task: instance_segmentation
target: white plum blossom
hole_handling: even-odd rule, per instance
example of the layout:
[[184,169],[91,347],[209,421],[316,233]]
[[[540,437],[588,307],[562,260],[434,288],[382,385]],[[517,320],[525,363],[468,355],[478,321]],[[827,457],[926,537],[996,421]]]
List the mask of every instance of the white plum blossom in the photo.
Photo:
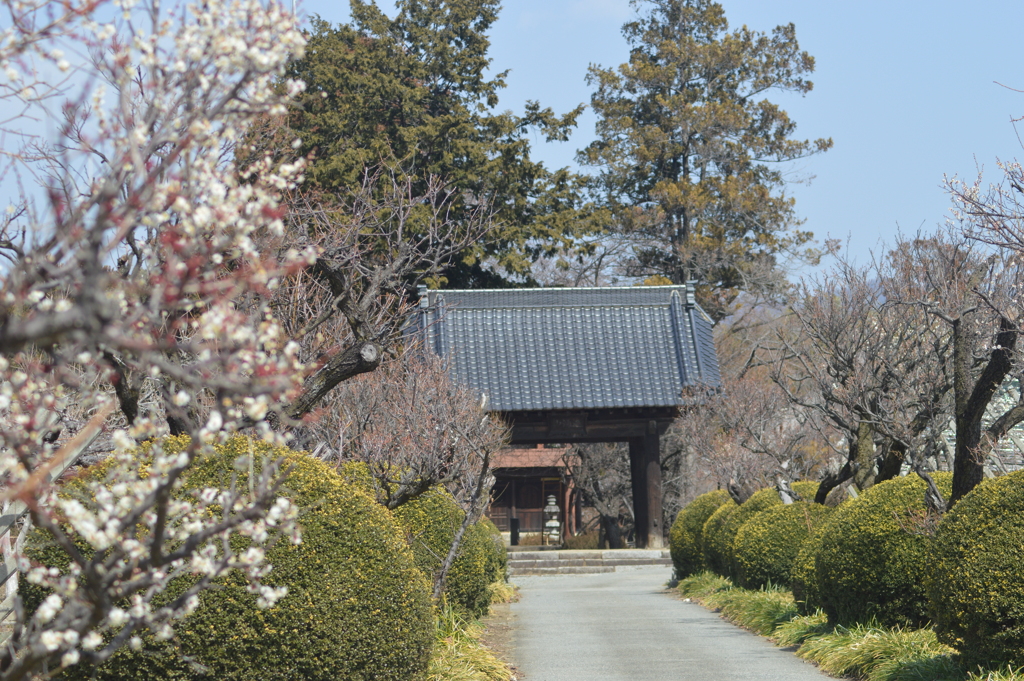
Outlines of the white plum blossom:
[[96,650],[103,642],[103,638],[97,631],[91,631],[83,638],[81,646],[83,650],[90,651]]
[[62,605],[62,600],[58,594],[50,594],[43,602],[36,611],[35,616],[36,621],[42,624],[46,624],[52,620]]
[[48,651],[52,652],[58,650],[62,642],[62,637],[60,633],[52,630],[46,630],[40,635],[39,640],[43,647]]
[[[280,473],[272,461],[234,490],[188,490],[186,473],[191,464],[244,425],[279,445],[285,440],[263,421],[299,388],[308,372],[294,343],[261,296],[314,261],[316,254],[310,247],[283,255],[261,251],[261,234],[282,235],[282,194],[294,190],[305,169],[302,159],[261,157],[242,162],[238,151],[256,125],[285,111],[305,85],[284,79],[287,62],[303,53],[304,39],[292,11],[274,0],[204,0],[181,5],[153,0],[1,0],[10,20],[0,26],[0,97],[13,110],[51,122],[61,137],[50,141],[24,137],[18,118],[6,123],[0,167],[5,177],[33,177],[48,189],[46,210],[34,210],[32,196],[13,202],[0,219],[0,299],[6,324],[0,330],[0,485],[8,502],[30,501],[31,520],[68,553],[59,565],[38,566],[21,553],[15,557],[25,580],[50,592],[0,651],[0,681],[48,677],[73,664],[103,662],[122,644],[140,648],[144,630],[165,641],[173,636],[173,624],[199,607],[198,592],[232,570],[242,571],[263,608],[285,596],[287,589],[267,585],[266,543],[276,536],[299,542],[298,509],[278,493]],[[100,472],[61,490],[50,481],[81,453],[110,453]],[[172,580],[187,576],[194,585],[172,601],[154,600]],[[161,437],[188,433],[188,445],[164,449]],[[230,540],[236,534],[247,538],[244,550]],[[142,443],[150,455],[140,466]]]

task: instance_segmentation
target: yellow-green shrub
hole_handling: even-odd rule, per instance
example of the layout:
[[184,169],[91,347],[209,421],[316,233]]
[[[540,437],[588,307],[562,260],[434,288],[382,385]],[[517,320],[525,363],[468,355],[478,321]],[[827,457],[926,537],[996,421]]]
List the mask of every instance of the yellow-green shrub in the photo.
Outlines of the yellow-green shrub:
[[[449,603],[476,617],[486,614],[490,604],[489,584],[504,575],[505,547],[492,523],[477,523],[469,527],[463,537],[457,557],[450,570],[445,585],[445,593]],[[433,578],[450,549],[456,533],[466,515],[450,494],[443,487],[437,487],[394,510],[395,517],[405,527],[418,566],[429,578]]]
[[[733,546],[737,532],[744,524],[758,513],[771,507],[784,505],[776,488],[764,488],[751,495],[743,504],[738,506],[725,504],[714,512],[705,524],[703,532],[705,566],[716,573],[731,579],[735,576],[735,556]],[[793,483],[792,489],[804,498],[812,498],[819,484],[805,481]]]
[[940,640],[958,649],[970,665],[989,663],[1024,666],[1024,470],[985,481],[960,500],[941,521],[933,543],[934,570],[927,586],[931,611]]
[[[824,534],[828,532],[827,526],[834,516],[830,513],[826,513],[805,540],[799,546],[792,566],[790,586],[798,607],[803,615],[812,615],[822,608],[817,586],[816,559]],[[805,499],[811,500],[814,495],[806,495]],[[835,508],[833,505],[826,508]]]
[[818,590],[818,581],[816,567],[816,561],[821,545],[822,538],[828,531],[828,525],[835,518],[835,513],[826,513],[808,536],[799,546],[791,570],[790,584],[793,596],[802,615],[812,615],[819,610],[822,606]]
[[820,483],[815,481],[798,481],[791,484],[792,490],[801,497],[803,501],[813,502],[818,489],[820,487]]
[[[476,617],[486,614],[490,603],[490,584],[507,578],[507,550],[500,531],[488,518],[484,517],[466,531],[455,562],[450,570],[445,583],[445,595],[449,603],[464,612]],[[423,495],[395,509],[394,515],[406,530],[406,535],[415,555],[417,565],[429,580],[433,580],[448,552],[465,515],[450,493],[441,486],[436,486]],[[340,473],[344,479],[374,495],[374,483],[366,464],[351,461],[341,467]]]
[[832,510],[822,505],[807,501],[800,501],[787,505],[774,506],[756,514],[737,531],[733,548],[737,585],[749,589],[758,589],[770,583],[774,585],[789,586],[796,556],[802,544]]
[[[131,681],[212,679],[246,681],[320,681],[388,679],[395,681],[424,678],[433,639],[434,622],[427,581],[415,566],[412,554],[391,514],[359,489],[343,481],[331,468],[305,454],[238,437],[217,448],[217,453],[197,461],[184,476],[185,490],[229,485],[236,459],[252,450],[257,471],[263,457],[282,458],[291,469],[281,492],[301,507],[302,544],[279,541],[267,551],[267,561],[274,567],[264,582],[272,586],[288,586],[288,595],[266,611],[256,606],[256,596],[247,591],[244,579],[236,573],[218,581],[215,588],[201,592],[199,609],[176,626],[174,640],[160,644],[147,635],[142,651],[120,650],[107,664],[95,669],[81,665],[64,670],[62,678]],[[35,559],[60,565],[60,553],[44,547],[34,552]],[[188,438],[167,438],[163,447],[171,452],[187,447]],[[166,598],[182,592],[194,578],[189,576],[172,583]],[[86,475],[102,475],[102,465]],[[244,538],[236,537],[236,544],[244,546]]]
[[[831,623],[849,624],[874,618],[884,626],[923,626],[928,620],[926,599],[923,582],[933,560],[929,550],[928,523],[924,521],[926,484],[919,476],[912,474],[880,483],[865,491],[859,498],[846,502],[836,509],[822,536],[816,559],[816,570],[818,595]],[[941,492],[948,497],[951,487],[951,474],[936,472],[933,476]]]
[[775,506],[782,506],[783,503],[776,488],[764,488],[755,493],[740,505],[736,513],[731,515],[721,530],[723,536],[721,540],[725,546],[728,573],[722,573],[735,580],[737,573],[736,555],[734,546],[736,536],[741,527],[758,514]]
[[494,523],[487,517],[482,517],[479,521],[479,525],[487,530],[487,538],[490,543],[486,573],[489,583],[492,584],[497,581],[505,581],[507,577],[507,549],[500,531]]
[[703,539],[703,528],[709,517],[723,504],[735,504],[725,490],[715,490],[699,496],[679,512],[670,530],[670,549],[677,580],[704,570]]
[[726,502],[710,515],[702,530],[702,547],[705,567],[711,571],[723,577],[728,577],[730,569],[730,547],[732,535],[727,530],[731,517],[737,513],[740,507],[734,502],[730,503]]

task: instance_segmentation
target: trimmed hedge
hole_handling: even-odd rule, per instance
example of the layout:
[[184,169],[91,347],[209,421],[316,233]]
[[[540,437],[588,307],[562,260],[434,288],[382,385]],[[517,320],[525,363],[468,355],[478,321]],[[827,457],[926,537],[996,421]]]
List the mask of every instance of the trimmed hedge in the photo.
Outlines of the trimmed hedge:
[[[881,626],[924,626],[928,621],[924,580],[932,560],[926,528],[917,526],[925,508],[926,483],[918,476],[913,474],[880,483],[866,490],[859,498],[846,502],[836,509],[822,536],[816,558],[816,585],[822,606],[832,624],[864,623],[875,617]],[[941,492],[948,497],[951,490],[951,473],[933,473],[933,477]]]
[[677,580],[702,571],[705,567],[703,551],[703,528],[709,517],[722,505],[734,503],[726,490],[715,490],[698,496],[679,512],[670,530],[670,549]]
[[[507,579],[507,550],[500,531],[488,518],[484,517],[466,531],[456,559],[446,579],[445,596],[449,603],[461,611],[475,617],[486,615],[490,605],[489,584]],[[464,512],[445,488],[438,486],[394,510],[394,516],[406,531],[406,537],[413,550],[417,565],[431,582],[450,549],[455,535],[465,516]],[[339,472],[344,479],[374,495],[374,482],[365,463],[350,462],[343,465]]]
[[820,486],[820,482],[814,481],[799,481],[791,484],[793,491],[800,495],[804,501],[813,502],[816,494]]
[[959,501],[939,524],[931,552],[934,568],[927,588],[932,614],[939,640],[958,649],[970,667],[977,664],[1024,666],[1024,470],[1001,477],[986,480]]
[[711,514],[702,529],[702,546],[704,562],[707,569],[721,576],[727,577],[730,569],[730,545],[731,535],[727,530],[732,518],[739,510],[740,506],[736,504],[727,502],[721,506]]
[[[234,572],[200,595],[200,607],[175,627],[175,639],[161,643],[146,635],[143,650],[121,649],[108,663],[95,669],[81,664],[64,671],[61,678],[121,681],[162,679],[264,681],[408,680],[424,678],[434,636],[434,621],[428,586],[391,514],[361,490],[343,481],[330,467],[307,455],[236,436],[207,458],[197,461],[185,476],[184,490],[229,484],[236,459],[254,449],[257,471],[262,457],[281,458],[291,467],[282,492],[306,510],[301,517],[302,543],[278,542],[266,552],[273,569],[264,581],[270,586],[287,586],[290,593],[271,609],[259,609],[242,576]],[[34,557],[60,566],[60,553],[43,548],[34,552]],[[163,444],[168,452],[187,447],[187,438],[166,438]],[[186,589],[194,577],[183,577],[171,585],[167,598]],[[89,471],[88,476],[103,475],[103,465]],[[43,594],[34,593],[35,604]],[[245,537],[236,538],[243,548]]]
[[[489,521],[475,523],[467,529],[455,561],[450,569],[445,585],[445,594],[450,604],[475,617],[486,615],[490,604],[489,584],[503,577],[506,560],[504,542],[495,540],[496,528]],[[394,516],[406,528],[417,566],[432,580],[450,549],[456,533],[466,515],[450,494],[443,487],[435,487],[419,497],[395,509]]]
[[736,580],[738,568],[736,560],[735,543],[736,535],[743,526],[758,514],[773,507],[784,505],[776,489],[772,487],[762,489],[756,492],[746,500],[721,528],[722,537],[718,540],[725,548],[726,563],[728,572],[721,574],[732,579]]
[[756,514],[738,529],[734,542],[733,549],[737,584],[744,588],[757,590],[770,583],[779,586],[790,586],[796,557],[803,543],[824,520],[833,509],[808,501],[800,501],[787,505],[774,506]]
[[487,529],[487,539],[490,543],[486,571],[490,585],[498,581],[507,581],[508,573],[508,561],[507,548],[501,533],[495,524],[485,516],[478,521],[478,525]]
[[818,585],[816,565],[817,556],[820,551],[822,539],[829,531],[828,526],[835,518],[835,513],[827,513],[815,527],[810,534],[800,545],[794,558],[790,580],[790,587],[799,610],[802,615],[810,615],[822,608]]
[[[758,513],[773,507],[784,505],[776,488],[764,488],[754,493],[740,506],[723,504],[709,517],[702,530],[704,566],[717,574],[731,579],[735,578],[737,569],[735,552],[733,546],[737,532],[744,524]],[[794,491],[805,499],[812,499],[820,483],[809,481],[801,481],[791,484]]]

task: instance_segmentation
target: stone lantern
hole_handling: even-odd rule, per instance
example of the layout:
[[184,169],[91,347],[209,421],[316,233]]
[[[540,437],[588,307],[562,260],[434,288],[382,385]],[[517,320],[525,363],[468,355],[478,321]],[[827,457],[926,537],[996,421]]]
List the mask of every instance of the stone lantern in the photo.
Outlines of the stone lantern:
[[544,525],[544,543],[552,544],[556,544],[560,543],[561,533],[561,524],[559,518],[560,510],[558,506],[554,495],[548,495],[546,505],[543,509]]

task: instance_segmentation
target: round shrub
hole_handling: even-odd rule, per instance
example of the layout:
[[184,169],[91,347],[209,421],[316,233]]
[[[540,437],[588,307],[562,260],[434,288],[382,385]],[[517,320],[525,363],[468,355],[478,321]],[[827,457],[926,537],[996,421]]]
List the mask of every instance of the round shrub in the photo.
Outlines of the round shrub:
[[[428,585],[391,514],[361,490],[343,481],[330,467],[307,455],[237,436],[218,448],[215,454],[196,461],[184,478],[184,489],[228,486],[236,459],[252,451],[257,472],[263,457],[282,458],[290,469],[281,492],[305,510],[301,518],[302,544],[279,541],[267,550],[267,561],[274,567],[264,581],[271,586],[287,586],[288,594],[270,609],[259,609],[242,576],[234,572],[200,595],[200,605],[193,614],[176,624],[174,639],[161,643],[146,635],[142,650],[122,649],[101,667],[74,666],[64,671],[61,678],[120,681],[218,679],[245,681],[295,680],[318,681],[389,679],[395,681],[424,678],[434,635],[434,621]],[[172,583],[166,599],[184,591],[194,578],[184,577]],[[168,438],[162,443],[167,452],[186,448],[188,438]],[[36,557],[61,559],[51,549],[38,552]],[[103,475],[102,465],[86,475]],[[244,537],[237,537],[238,547],[244,547]]]
[[731,537],[726,530],[732,516],[739,511],[740,506],[736,504],[727,502],[721,506],[710,515],[702,530],[702,546],[705,568],[721,576],[728,577],[730,568],[730,552],[729,541]]
[[725,558],[728,572],[722,574],[734,580],[737,576],[737,567],[734,546],[736,536],[741,527],[758,514],[773,507],[784,505],[776,488],[765,488],[756,492],[743,503],[739,507],[736,513],[731,515],[723,525],[720,531],[722,535],[720,540],[725,548]]
[[1024,470],[1001,477],[986,480],[959,501],[940,523],[933,542],[932,557],[934,564],[927,591],[939,640],[957,648],[970,665],[981,664],[995,666],[1006,664],[1018,667],[1024,665],[1024,522]]
[[822,538],[829,532],[828,527],[830,523],[835,517],[835,513],[826,513],[804,541],[799,546],[792,565],[790,584],[794,599],[802,615],[810,615],[822,608],[818,585],[816,566],[817,555],[820,551]]
[[711,514],[724,504],[734,504],[726,490],[715,490],[699,496],[679,512],[670,530],[670,549],[675,571],[675,576],[679,579],[699,572],[705,568],[703,552],[703,528]]
[[[831,623],[847,624],[876,618],[882,626],[922,626],[928,621],[926,596],[923,583],[931,562],[925,500],[926,483],[916,474],[875,484],[856,499],[846,502],[836,509],[822,536],[815,564],[818,595]],[[933,473],[933,477],[943,495],[948,497],[951,490],[951,473]]]
[[[465,514],[451,495],[442,487],[436,487],[394,510],[395,518],[405,527],[418,566],[430,580],[434,578],[451,547]],[[450,604],[475,617],[486,615],[490,602],[489,585],[499,578],[499,572],[504,564],[504,544],[494,541],[494,530],[479,522],[466,529],[456,558],[447,576],[445,587],[445,594]]]
[[799,501],[788,505],[774,506],[756,514],[737,531],[733,547],[736,583],[743,588],[758,589],[770,583],[774,585],[789,586],[791,582],[791,575],[798,551],[814,529],[819,526],[832,510],[822,505],[807,501]]
[[791,484],[791,487],[795,493],[799,495],[804,501],[813,502],[816,494],[820,486],[820,483],[815,481],[798,481]]
[[[822,538],[828,531],[828,526],[834,515],[827,512],[814,527],[811,533],[799,546],[792,567],[790,584],[793,595],[801,614],[810,615],[822,608],[817,586],[816,558],[820,549]],[[826,504],[824,508],[833,509],[837,507]],[[813,493],[804,497],[808,499],[813,498]],[[815,492],[819,483],[813,483]],[[803,495],[803,491],[797,492]]]
[[[500,531],[488,518],[482,517],[477,523],[467,528],[455,562],[450,570],[445,583],[445,596],[450,604],[476,617],[487,614],[490,600],[488,587],[496,581],[504,581],[507,577],[507,550]],[[431,582],[449,551],[457,531],[466,515],[448,491],[441,486],[436,486],[424,494],[396,508],[393,514],[406,531],[406,535],[415,555],[416,563]],[[340,467],[339,472],[343,478],[372,496],[374,492],[374,481],[365,463],[349,462]]]

